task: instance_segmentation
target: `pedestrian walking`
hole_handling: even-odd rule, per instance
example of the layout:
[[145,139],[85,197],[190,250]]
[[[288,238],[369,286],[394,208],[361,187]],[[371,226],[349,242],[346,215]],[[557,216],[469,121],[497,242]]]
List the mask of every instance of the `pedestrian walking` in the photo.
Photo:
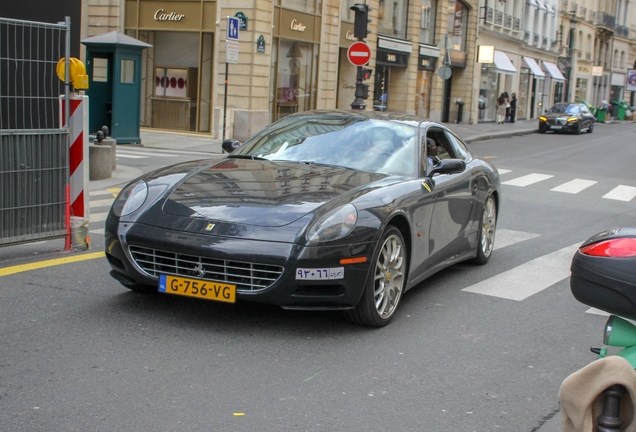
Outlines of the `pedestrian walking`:
[[498,99],[496,101],[496,106],[497,124],[503,124],[505,120],[506,112],[506,105],[507,101],[503,92]]
[[515,123],[516,113],[517,102],[516,95],[515,93],[512,93],[511,96],[509,103],[510,104],[509,121],[509,122],[514,123]]

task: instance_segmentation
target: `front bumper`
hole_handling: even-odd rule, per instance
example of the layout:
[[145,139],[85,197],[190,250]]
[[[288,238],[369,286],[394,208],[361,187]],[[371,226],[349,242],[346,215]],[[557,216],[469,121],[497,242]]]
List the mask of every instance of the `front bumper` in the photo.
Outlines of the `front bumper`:
[[[279,305],[290,309],[343,310],[352,308],[358,303],[366,284],[375,243],[371,241],[365,243],[322,246],[303,246],[291,243],[214,236],[173,231],[141,224],[126,224],[120,223],[116,233],[106,229],[106,256],[112,268],[111,275],[125,286],[141,285],[158,287],[158,273],[199,279],[193,264],[191,271],[181,269],[177,271],[165,271],[166,267],[149,267],[158,270],[154,273],[136,262],[131,250],[151,250],[187,258],[184,262],[192,262],[191,257],[199,257],[205,264],[214,261],[252,263],[269,268],[282,268],[280,276],[266,286],[248,287],[237,284],[237,301],[247,300]],[[343,277],[315,280],[299,279],[298,269],[329,269],[343,268]],[[367,262],[344,265],[340,263],[341,258],[366,257]],[[209,278],[204,276],[202,280],[230,283],[236,283],[231,279]]]
[[554,120],[551,119],[546,122],[540,121],[539,125],[539,129],[542,131],[567,132],[573,132],[578,131],[580,121],[566,122],[568,121]]

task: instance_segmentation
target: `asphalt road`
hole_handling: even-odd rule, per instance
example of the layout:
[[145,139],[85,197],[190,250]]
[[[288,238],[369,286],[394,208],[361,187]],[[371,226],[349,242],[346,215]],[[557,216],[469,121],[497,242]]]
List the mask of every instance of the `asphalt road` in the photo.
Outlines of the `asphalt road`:
[[[374,331],[345,322],[338,313],[293,312],[247,302],[230,305],[162,295],[142,295],[128,291],[108,276],[108,264],[100,258],[0,276],[0,430],[15,431],[135,430],[190,431],[387,431],[410,430],[441,431],[535,431],[558,410],[557,393],[562,379],[594,359],[588,347],[600,343],[605,317],[593,315],[570,295],[568,278],[558,279],[568,264],[554,252],[580,243],[589,236],[607,228],[634,225],[636,198],[630,201],[602,197],[619,186],[636,187],[633,126],[611,124],[611,133],[576,136],[535,135],[478,142],[471,145],[480,155],[490,157],[502,173],[503,194],[496,250],[489,264],[480,268],[464,263],[441,272],[407,293],[392,324]],[[66,256],[53,241],[34,245],[0,249],[1,267]],[[598,182],[577,193],[557,191],[575,179]],[[92,252],[104,247],[96,224]],[[520,179],[544,179],[522,187]],[[558,281],[537,286],[551,275]]]

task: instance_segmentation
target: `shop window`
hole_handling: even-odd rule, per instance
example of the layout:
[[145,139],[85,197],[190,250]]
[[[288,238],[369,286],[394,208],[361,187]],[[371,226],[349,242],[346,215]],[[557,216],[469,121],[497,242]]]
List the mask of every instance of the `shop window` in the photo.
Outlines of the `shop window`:
[[274,121],[293,113],[305,111],[315,108],[315,92],[317,65],[315,58],[317,54],[317,48],[311,43],[280,39],[274,66],[276,80],[274,104]]
[[468,18],[468,9],[462,2],[455,0],[449,0],[448,9],[448,25],[447,29],[452,41],[454,50],[462,51],[466,51],[466,38]]
[[378,34],[396,37],[402,39],[406,39],[407,35],[408,9],[409,4],[407,0],[379,0],[378,23]]

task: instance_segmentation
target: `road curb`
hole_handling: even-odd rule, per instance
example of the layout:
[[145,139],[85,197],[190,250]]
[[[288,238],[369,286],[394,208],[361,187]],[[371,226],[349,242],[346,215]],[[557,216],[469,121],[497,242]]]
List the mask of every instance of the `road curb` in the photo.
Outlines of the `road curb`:
[[497,132],[489,133],[481,135],[477,135],[465,138],[463,141],[469,144],[474,142],[486,140],[490,139],[503,138],[515,136],[529,135],[530,134],[536,133],[539,131],[536,129],[530,129],[526,130],[521,130],[511,131]]

